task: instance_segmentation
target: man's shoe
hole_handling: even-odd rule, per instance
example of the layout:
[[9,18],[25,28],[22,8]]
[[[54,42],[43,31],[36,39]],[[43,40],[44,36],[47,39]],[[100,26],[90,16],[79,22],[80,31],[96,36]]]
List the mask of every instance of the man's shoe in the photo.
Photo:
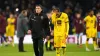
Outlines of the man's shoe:
[[86,48],[86,51],[92,51],[90,49]]
[[99,51],[99,49],[98,48],[94,48],[95,51]]
[[28,52],[26,51],[18,51],[21,52]]

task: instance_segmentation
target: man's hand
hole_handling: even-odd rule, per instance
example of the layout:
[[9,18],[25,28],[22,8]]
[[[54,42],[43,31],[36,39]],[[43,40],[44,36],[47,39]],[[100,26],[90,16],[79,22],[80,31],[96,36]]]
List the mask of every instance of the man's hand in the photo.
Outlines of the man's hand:
[[65,36],[66,40],[68,37],[67,33]]
[[54,36],[54,32],[55,31],[51,30],[51,36]]
[[31,34],[31,30],[27,30],[29,31],[26,33]]

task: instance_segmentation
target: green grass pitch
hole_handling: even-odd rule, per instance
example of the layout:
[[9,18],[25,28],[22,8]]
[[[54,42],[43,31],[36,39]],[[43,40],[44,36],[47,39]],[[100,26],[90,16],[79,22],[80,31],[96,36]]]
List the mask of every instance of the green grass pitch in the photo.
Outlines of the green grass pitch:
[[[0,46],[0,56],[34,56],[32,45],[33,44],[25,44],[24,47],[27,52],[22,53],[18,52],[18,47],[17,46],[19,45],[15,45],[15,47],[10,46],[6,47],[2,46],[1,48]],[[87,52],[85,50],[85,46],[84,44],[82,48],[77,47],[77,45],[73,44],[68,44],[66,48],[67,49],[66,54],[66,56],[100,56],[100,51],[94,51],[93,49],[93,45],[89,45],[89,48],[93,51]],[[55,53],[55,51],[44,51],[44,56],[56,56]]]

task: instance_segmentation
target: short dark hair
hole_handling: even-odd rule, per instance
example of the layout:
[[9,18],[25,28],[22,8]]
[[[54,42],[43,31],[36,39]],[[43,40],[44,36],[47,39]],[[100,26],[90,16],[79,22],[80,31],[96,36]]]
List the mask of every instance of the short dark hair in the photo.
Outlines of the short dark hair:
[[89,14],[91,11],[95,11],[91,9],[89,9],[88,12]]
[[22,13],[23,14],[28,11],[26,10],[22,10],[21,14]]
[[37,5],[36,4],[36,8],[38,6],[42,8],[40,9],[43,9],[43,6],[39,4]]
[[52,10],[56,10],[60,11],[61,10],[57,7],[53,7],[55,8],[52,8]]
[[81,12],[80,11],[76,11],[75,14],[81,14]]

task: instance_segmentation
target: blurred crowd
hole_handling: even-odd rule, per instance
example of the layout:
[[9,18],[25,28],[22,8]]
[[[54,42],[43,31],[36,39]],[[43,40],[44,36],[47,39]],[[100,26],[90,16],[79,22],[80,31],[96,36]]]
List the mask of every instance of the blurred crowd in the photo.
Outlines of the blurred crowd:
[[[60,11],[62,11],[68,14],[70,22],[74,21],[73,20],[73,15],[74,15],[76,11],[80,11],[82,13],[82,17],[83,17],[88,13],[86,13],[89,9],[93,9],[96,15],[97,12],[100,8],[100,0],[80,0],[82,1],[78,0],[0,0],[1,1],[0,4],[0,13],[2,13],[2,15],[6,20],[8,18],[10,13],[13,13],[15,18],[17,18],[18,14],[22,11],[20,10],[27,9],[28,11],[28,18],[29,16],[34,10],[36,4],[42,4],[43,5],[43,9],[44,13],[46,13],[51,10],[52,10],[53,6],[54,8],[55,6],[60,8]],[[73,28],[73,26],[71,22],[70,25],[71,29]],[[70,34],[72,34],[72,30],[71,30],[70,29]]]
[[[1,6],[0,11],[0,31],[1,35],[0,36],[5,34],[6,32],[6,27],[7,27],[9,23],[7,22],[9,22],[8,19],[10,18],[14,18],[14,22],[10,23],[15,25],[15,30],[16,28],[16,24],[17,18],[19,14],[23,9],[27,9],[28,13],[27,17],[28,16],[29,17],[32,12],[34,12],[35,5],[38,4],[42,4],[43,6],[43,12],[46,13],[50,11],[51,10],[53,9],[51,8],[59,7],[60,9],[60,11],[62,11],[68,14],[69,18],[69,22],[70,26],[69,34],[73,34],[74,32],[71,30],[74,28],[73,23],[72,24],[75,15],[75,11],[76,13],[77,11],[81,13],[83,18],[87,15],[87,11],[90,9],[93,9],[95,13],[96,16],[96,14],[100,9],[100,0],[80,0],[82,1],[78,0],[74,1],[76,0],[0,0],[1,1],[0,4],[0,8]],[[4,36],[3,40],[1,38],[0,40],[2,40],[3,41],[4,39],[6,43],[6,41],[5,39],[6,39]]]

